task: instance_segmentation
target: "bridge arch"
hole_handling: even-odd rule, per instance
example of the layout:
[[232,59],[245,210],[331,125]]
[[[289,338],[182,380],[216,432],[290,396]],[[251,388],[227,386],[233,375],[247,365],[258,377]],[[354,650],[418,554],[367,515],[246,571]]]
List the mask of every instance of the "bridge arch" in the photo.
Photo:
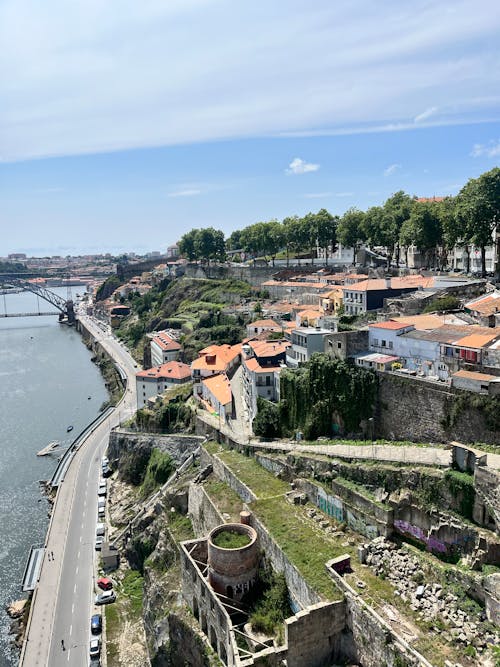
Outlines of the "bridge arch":
[[18,278],[0,276],[0,285],[8,285],[13,287],[17,287],[21,289],[35,294],[59,310],[59,321],[67,321],[68,324],[72,324],[75,320],[74,305],[72,300],[67,300],[43,286]]

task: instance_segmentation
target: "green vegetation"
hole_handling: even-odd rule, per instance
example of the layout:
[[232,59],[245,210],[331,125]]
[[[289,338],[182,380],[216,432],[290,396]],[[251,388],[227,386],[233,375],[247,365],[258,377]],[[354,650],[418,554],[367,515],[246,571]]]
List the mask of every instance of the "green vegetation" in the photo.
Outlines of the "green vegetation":
[[[26,267],[22,263],[16,262],[4,261],[0,261],[0,273],[19,273],[26,272]],[[21,278],[23,276],[18,276]]]
[[455,310],[460,307],[460,301],[455,297],[451,295],[447,295],[436,299],[432,301],[423,309],[423,313],[431,313],[437,311],[446,311]]
[[174,463],[169,454],[165,453],[155,447],[152,452],[145,471],[144,479],[142,483],[140,492],[142,497],[146,497],[153,493],[157,488],[166,482],[171,475],[175,467]]
[[126,574],[121,584],[119,592],[128,599],[129,605],[129,610],[134,621],[136,620],[140,620],[142,616],[143,600],[143,591],[144,581],[142,575],[137,570],[129,570]]
[[106,605],[104,612],[106,621],[106,645],[105,647],[107,659],[107,663],[109,667],[118,667],[119,664],[118,659],[119,653],[118,646],[120,638],[120,618],[116,604]]
[[332,435],[333,431],[344,430],[348,432],[359,430],[360,421],[371,416],[376,395],[377,381],[375,374],[324,354],[312,354],[310,361],[296,370],[284,370],[281,374],[281,400],[279,406],[281,425],[290,432],[300,428],[307,439],[313,439],[319,436]]
[[190,429],[192,424],[193,414],[186,402],[192,393],[192,383],[185,383],[169,390],[165,393],[161,401],[157,401],[153,408],[144,408],[137,410],[131,424],[136,426],[141,432],[159,433],[185,432]]
[[119,287],[124,283],[117,275],[111,275],[101,284],[96,293],[95,298],[96,301],[102,301],[106,299]]
[[233,522],[239,522],[239,514],[243,506],[241,499],[231,487],[226,483],[215,478],[211,478],[204,483],[204,487],[206,492],[215,504],[221,514],[228,514]]
[[289,491],[289,484],[277,478],[259,465],[253,457],[248,457],[234,450],[225,450],[217,454],[220,459],[233,471],[244,484],[251,488],[258,498],[266,498],[281,495]]
[[468,408],[476,408],[482,415],[488,428],[492,431],[496,431],[500,430],[500,414],[498,397],[494,396],[476,394],[471,396],[471,392],[462,392],[446,400],[444,408],[444,415],[441,423],[445,429],[449,429],[459,424],[461,419],[467,418]]
[[252,541],[248,535],[229,530],[224,530],[215,536],[212,541],[217,547],[227,549],[238,549],[248,545]]
[[346,549],[340,543],[329,538],[319,529],[315,529],[306,518],[302,507],[292,505],[283,498],[270,498],[256,501],[251,504],[251,509],[262,522],[290,560],[297,568],[309,585],[319,594],[326,599],[333,600],[341,599],[342,594],[335,586],[325,569],[325,563],[330,559],[345,553]]
[[475,498],[474,476],[467,473],[454,470],[446,470],[444,474],[444,482],[454,497],[460,499],[460,512],[466,519],[472,519],[473,509]]
[[282,627],[285,619],[292,615],[292,612],[289,601],[289,594],[284,575],[281,573],[276,573],[271,570],[265,570],[255,588],[252,592],[253,603],[249,604],[252,610],[250,614],[250,621],[253,631],[263,633],[267,635],[277,635]]
[[279,410],[277,405],[258,396],[257,403],[258,412],[252,424],[253,431],[255,435],[267,438],[273,438],[281,436],[281,428]]
[[188,515],[184,515],[177,512],[171,512],[168,518],[168,527],[172,533],[176,541],[179,542],[194,538],[194,533],[191,521]]

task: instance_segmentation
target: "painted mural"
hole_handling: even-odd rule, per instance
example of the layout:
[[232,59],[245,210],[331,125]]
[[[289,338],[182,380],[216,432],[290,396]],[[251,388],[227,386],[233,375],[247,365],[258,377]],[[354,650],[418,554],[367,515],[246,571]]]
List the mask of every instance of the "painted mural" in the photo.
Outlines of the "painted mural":
[[329,494],[322,488],[318,487],[317,503],[318,507],[329,516],[340,522],[345,522],[355,531],[371,539],[377,537],[378,531],[375,525],[368,524],[360,517],[358,517],[349,510],[345,508],[341,498]]

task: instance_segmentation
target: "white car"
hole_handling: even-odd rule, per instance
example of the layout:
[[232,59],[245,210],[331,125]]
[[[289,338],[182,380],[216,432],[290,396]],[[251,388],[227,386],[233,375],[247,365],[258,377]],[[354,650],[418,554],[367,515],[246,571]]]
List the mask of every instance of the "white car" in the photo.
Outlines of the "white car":
[[103,523],[97,523],[96,530],[96,537],[103,537],[105,534],[105,524]]
[[98,638],[94,638],[90,640],[90,644],[89,653],[91,659],[94,658],[99,657],[101,649],[100,645],[100,641]]
[[106,496],[107,494],[107,488],[106,481],[104,480],[100,482],[98,488],[98,496],[101,497]]
[[112,603],[116,600],[116,595],[113,590],[109,590],[96,595],[95,600],[95,605],[103,605],[107,604]]
[[108,465],[109,464],[109,460],[108,457],[104,456],[101,460],[101,466],[103,467]]
[[100,551],[102,550],[103,540],[104,542],[103,537],[97,537],[95,543],[95,549],[96,551]]

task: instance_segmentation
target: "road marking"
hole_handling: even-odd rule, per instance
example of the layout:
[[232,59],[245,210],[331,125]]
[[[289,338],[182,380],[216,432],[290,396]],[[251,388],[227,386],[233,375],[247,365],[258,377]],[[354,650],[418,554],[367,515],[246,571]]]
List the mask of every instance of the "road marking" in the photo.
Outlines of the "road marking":
[[80,559],[80,556],[81,552],[79,549],[77,559]]
[[70,657],[70,649],[68,649],[67,659],[69,663]]
[[78,565],[76,568],[75,575],[78,575],[79,567]]
[[70,625],[70,627],[69,634],[72,635],[72,625]]
[[74,615],[74,602],[72,605],[72,615]]
[[75,582],[74,591],[75,595],[76,594],[77,586]]

